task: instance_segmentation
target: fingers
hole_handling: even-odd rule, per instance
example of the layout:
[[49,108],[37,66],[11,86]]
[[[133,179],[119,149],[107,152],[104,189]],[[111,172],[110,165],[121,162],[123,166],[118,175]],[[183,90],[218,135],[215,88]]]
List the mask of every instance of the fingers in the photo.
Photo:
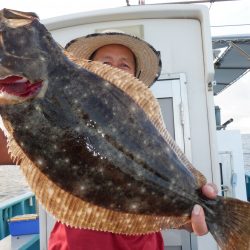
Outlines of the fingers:
[[[191,223],[193,231],[196,235],[201,236],[208,233],[208,231],[207,224],[206,224],[204,211],[202,207],[196,204],[193,209],[191,217]],[[202,193],[207,197],[210,199],[215,199],[218,193],[218,190],[216,186],[212,183],[206,183],[202,188]]]
[[200,206],[196,204],[193,209],[191,217],[191,223],[193,231],[196,235],[200,236],[204,235],[208,233],[208,229],[205,221],[205,217],[204,212],[201,206]]
[[211,199],[215,199],[218,193],[218,190],[216,185],[212,183],[209,183],[205,184],[202,188],[202,193],[207,197]]

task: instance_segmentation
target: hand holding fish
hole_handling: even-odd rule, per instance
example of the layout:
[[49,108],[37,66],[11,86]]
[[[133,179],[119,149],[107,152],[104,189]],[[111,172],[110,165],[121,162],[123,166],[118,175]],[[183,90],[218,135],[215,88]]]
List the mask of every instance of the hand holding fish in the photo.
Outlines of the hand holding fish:
[[[191,223],[190,228],[196,235],[200,236],[204,235],[208,233],[208,228],[205,220],[205,216],[203,208],[200,205],[196,204],[193,209],[192,211],[191,218]],[[211,199],[215,199],[218,193],[217,187],[214,184],[210,183],[206,183],[202,188],[202,192],[207,198]]]
[[[203,175],[195,169],[185,155],[179,148],[166,130],[161,117],[159,105],[148,88],[129,74],[105,65],[87,62],[77,64],[68,59],[60,48],[34,14],[3,9],[0,14],[0,113],[8,133],[8,146],[12,156],[19,164],[38,200],[50,213],[63,223],[79,228],[86,228],[117,233],[137,235],[160,231],[165,228],[175,228],[180,227],[190,221],[190,215],[195,204],[202,206],[209,230],[223,250],[250,250],[250,204],[236,199],[217,196],[213,199],[206,198],[202,193],[212,197],[206,186],[201,189],[205,182]],[[197,226],[204,218],[201,212],[201,217],[192,216],[193,230],[199,234],[205,229]]]

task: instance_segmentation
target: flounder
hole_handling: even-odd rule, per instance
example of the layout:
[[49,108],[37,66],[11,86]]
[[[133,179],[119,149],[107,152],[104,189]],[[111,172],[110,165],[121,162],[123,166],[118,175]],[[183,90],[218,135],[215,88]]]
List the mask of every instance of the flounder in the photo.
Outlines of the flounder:
[[0,13],[0,112],[6,129],[9,151],[20,167],[40,203],[54,216],[63,223],[78,228],[84,228],[126,234],[144,234],[158,231],[165,228],[177,228],[189,222],[192,209],[195,204],[200,204],[205,211],[206,221],[210,231],[223,250],[250,250],[250,204],[236,199],[219,197],[214,200],[207,199],[201,193],[200,188],[206,181],[202,174],[194,168],[175,143],[165,128],[161,117],[159,105],[148,88],[129,74],[97,62],[79,61],[68,55],[57,44],[35,14],[3,9]]

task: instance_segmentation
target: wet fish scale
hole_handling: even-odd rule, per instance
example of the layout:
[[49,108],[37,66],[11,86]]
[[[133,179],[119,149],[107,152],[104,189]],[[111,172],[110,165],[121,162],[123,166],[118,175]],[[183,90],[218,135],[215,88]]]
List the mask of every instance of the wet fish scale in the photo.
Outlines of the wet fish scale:
[[[166,131],[161,118],[159,106],[149,90],[141,83],[126,73],[98,63],[80,62],[72,58],[79,66],[68,60],[61,49],[54,41],[44,26],[40,24],[35,15],[5,9],[0,12],[0,29],[1,33],[0,46],[0,112],[8,133],[8,144],[11,154],[17,160],[37,198],[49,212],[64,223],[77,227],[128,234],[143,234],[158,231],[163,228],[178,227],[189,222],[191,209],[197,203],[203,206],[209,229],[223,250],[249,250],[250,242],[250,207],[249,203],[233,199],[225,199],[219,196],[214,200],[209,200],[201,195],[200,187],[205,179],[191,164]],[[11,89],[11,84],[19,86]],[[20,39],[14,39],[18,33]],[[80,66],[86,67],[89,71]]]

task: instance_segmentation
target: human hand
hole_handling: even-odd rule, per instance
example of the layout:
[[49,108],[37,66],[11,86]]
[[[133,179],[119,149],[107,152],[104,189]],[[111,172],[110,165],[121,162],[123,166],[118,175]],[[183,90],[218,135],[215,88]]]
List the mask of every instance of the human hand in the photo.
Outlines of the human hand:
[[[197,235],[200,236],[207,234],[208,232],[207,224],[206,224],[204,211],[202,207],[200,205],[196,204],[193,209],[191,216],[191,224],[193,232]],[[218,193],[217,186],[211,183],[206,183],[202,188],[202,192],[206,197],[211,199],[215,199]]]

